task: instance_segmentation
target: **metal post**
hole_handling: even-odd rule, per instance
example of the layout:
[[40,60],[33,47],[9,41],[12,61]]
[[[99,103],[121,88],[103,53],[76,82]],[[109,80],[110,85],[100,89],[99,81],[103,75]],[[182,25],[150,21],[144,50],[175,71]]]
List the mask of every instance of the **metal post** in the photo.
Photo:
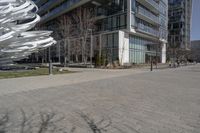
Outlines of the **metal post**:
[[100,46],[99,51],[99,58],[100,64],[99,64],[101,67],[102,63],[101,65],[102,59],[102,35],[100,33],[99,42],[99,48]]
[[90,30],[91,32],[91,41],[90,46],[91,44],[90,49],[90,62],[92,68],[92,58],[93,46],[93,41],[92,30]]
[[49,75],[52,75],[52,65],[51,54],[51,50],[49,46]]
[[85,49],[86,51],[85,47],[84,38],[82,37],[80,38],[81,44],[81,51],[82,59],[82,63],[83,61],[85,65],[86,64],[85,57],[85,52],[86,54]]
[[[158,44],[156,44],[156,70],[158,67]],[[162,55],[161,54],[161,56],[162,56]],[[161,58],[161,60],[162,60],[162,59]]]
[[173,37],[173,67],[175,68],[176,67],[175,62],[175,34]]
[[153,71],[153,67],[152,56],[150,56],[150,60],[151,64],[150,71]]
[[49,66],[49,75],[52,75],[52,61],[50,59]]
[[66,39],[64,39],[64,67],[66,67]]
[[68,67],[70,63],[70,56],[71,58],[70,51],[71,53],[70,46],[70,42],[69,37],[67,41],[68,43]]
[[61,51],[60,43],[60,41],[58,45],[59,51],[58,50],[59,54],[59,62],[61,65],[61,54],[60,49]]

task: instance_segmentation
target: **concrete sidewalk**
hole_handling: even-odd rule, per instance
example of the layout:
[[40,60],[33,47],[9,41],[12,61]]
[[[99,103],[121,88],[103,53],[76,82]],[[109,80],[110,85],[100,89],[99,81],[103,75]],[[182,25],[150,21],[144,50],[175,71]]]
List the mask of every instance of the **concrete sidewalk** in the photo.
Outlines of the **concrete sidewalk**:
[[[54,87],[68,85],[80,83],[97,80],[106,79],[117,77],[126,76],[139,73],[150,72],[150,70],[149,66],[147,67],[128,69],[101,69],[81,68],[66,68],[70,71],[76,72],[74,73],[65,74],[59,75],[44,76],[26,77],[18,78],[4,79],[0,79],[0,95],[3,95],[11,93],[15,93],[23,91],[27,91],[44,88]],[[162,70],[166,70],[171,69],[171,70],[175,69],[179,69],[191,67],[193,66],[188,66],[177,68],[170,68],[165,66],[167,65],[160,65],[157,70],[154,65],[154,67],[153,72]]]
[[146,72],[147,70],[124,69],[119,70],[101,69],[91,69],[73,68],[69,68],[70,71],[74,71],[75,73],[64,74],[60,75],[43,76],[27,77],[19,78],[5,79],[1,79],[0,82],[0,95],[4,95],[6,94],[19,92],[23,91],[27,91],[44,88],[54,87],[59,86],[68,85],[85,82],[98,80],[103,79],[111,78],[116,77],[124,76],[139,73]]
[[[200,64],[193,66],[182,67],[174,69],[166,69],[150,72],[129,69],[121,70],[108,70],[88,69],[80,70],[83,72],[64,75],[35,77],[15,79],[0,80],[1,89],[0,87],[0,111],[5,110],[13,111],[14,119],[19,118],[19,125],[21,121],[19,113],[20,109],[25,109],[27,116],[33,113],[38,113],[49,110],[58,115],[64,116],[66,121],[62,121],[63,125],[66,126],[71,125],[76,127],[78,129],[73,133],[92,133],[86,124],[77,112],[83,112],[86,114],[96,122],[100,122],[103,118],[111,120],[112,124],[108,129],[107,133],[200,133]],[[50,86],[52,87],[43,88],[46,86]],[[40,87],[42,89],[36,89]],[[11,131],[10,133],[16,133]],[[121,130],[116,130],[117,128]]]

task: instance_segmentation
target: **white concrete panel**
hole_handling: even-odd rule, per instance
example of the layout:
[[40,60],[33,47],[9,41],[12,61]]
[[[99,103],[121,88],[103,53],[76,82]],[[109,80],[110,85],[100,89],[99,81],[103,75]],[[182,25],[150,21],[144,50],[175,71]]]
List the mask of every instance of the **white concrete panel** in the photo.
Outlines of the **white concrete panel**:
[[124,65],[125,63],[129,63],[129,34],[122,31],[119,31],[119,61],[121,65]]
[[161,63],[166,63],[166,43],[162,43],[161,50]]

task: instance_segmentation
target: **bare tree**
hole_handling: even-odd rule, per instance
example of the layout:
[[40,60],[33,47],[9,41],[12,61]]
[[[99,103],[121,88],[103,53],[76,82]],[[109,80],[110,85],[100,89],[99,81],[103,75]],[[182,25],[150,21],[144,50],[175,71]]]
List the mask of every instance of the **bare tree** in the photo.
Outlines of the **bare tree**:
[[92,31],[94,29],[95,9],[96,8],[91,8],[81,7],[74,10],[68,14],[65,14],[60,17],[57,19],[59,24],[59,30],[57,30],[57,33],[64,42],[64,62],[65,66],[68,58],[68,62],[70,61],[70,57],[72,54],[75,58],[76,63],[77,62],[79,61],[79,57],[82,56],[82,57],[81,61],[85,63],[87,62],[87,58],[90,54],[91,56],[91,45],[87,45],[90,44],[91,37]]
[[60,34],[61,37],[64,42],[64,66],[66,66],[67,59],[69,64],[70,60],[70,37],[72,37],[72,33],[74,29],[73,30],[72,20],[70,16],[65,14],[63,15],[62,16],[58,18],[59,24],[59,32],[61,32],[57,34]]
[[89,39],[92,39],[90,35],[91,35],[93,30],[95,26],[94,24],[95,22],[95,8],[91,8],[81,7],[79,8],[77,8],[72,14],[72,15],[74,22],[76,30],[77,30],[76,35],[79,39],[80,38],[82,49],[82,62],[86,63],[87,61],[87,57],[89,57],[91,49],[91,45],[87,45],[90,44]]

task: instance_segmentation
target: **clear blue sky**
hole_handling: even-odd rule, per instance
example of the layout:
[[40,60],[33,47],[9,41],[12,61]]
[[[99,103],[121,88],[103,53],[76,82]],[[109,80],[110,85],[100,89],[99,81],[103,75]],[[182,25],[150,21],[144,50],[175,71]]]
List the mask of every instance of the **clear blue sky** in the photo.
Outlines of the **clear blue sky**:
[[191,36],[191,40],[200,40],[200,0],[193,0],[193,6],[192,19],[192,23]]

